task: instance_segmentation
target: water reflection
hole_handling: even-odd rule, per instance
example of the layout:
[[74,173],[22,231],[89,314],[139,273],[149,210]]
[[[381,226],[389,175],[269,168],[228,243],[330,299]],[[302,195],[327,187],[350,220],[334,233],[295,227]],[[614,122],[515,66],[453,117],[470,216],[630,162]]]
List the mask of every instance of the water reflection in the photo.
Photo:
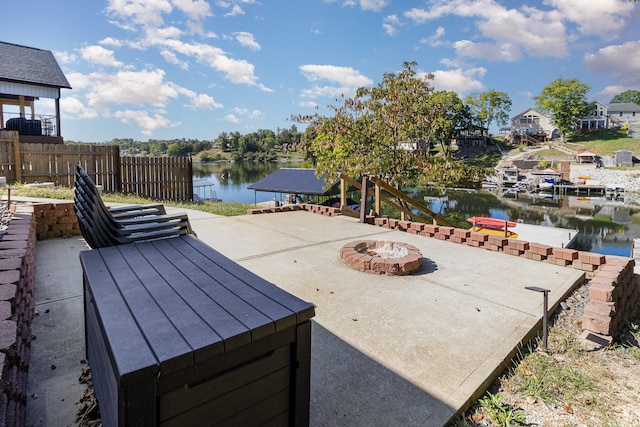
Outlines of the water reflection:
[[640,237],[640,206],[636,203],[626,203],[601,197],[554,196],[549,194],[534,194],[520,193],[516,196],[506,197],[486,191],[477,192],[449,190],[441,192],[412,190],[412,196],[418,200],[423,200],[434,211],[443,215],[456,214],[464,218],[472,216],[488,216],[519,221],[531,224],[572,229],[580,232],[576,242],[576,249],[612,255],[631,256],[633,240]]
[[[600,197],[557,196],[541,193],[537,194],[519,193],[515,195],[501,195],[486,191],[472,191],[450,190],[442,192],[419,189],[404,189],[416,200],[423,201],[433,211],[443,215],[452,215],[462,223],[470,216],[487,216],[524,222],[524,223],[572,229],[580,231],[576,243],[576,249],[611,255],[630,256],[634,238],[640,238],[640,204],[636,201],[624,203]],[[194,164],[193,171],[194,179],[206,179],[213,183],[216,196],[224,201],[238,201],[246,203],[254,203],[254,192],[246,187],[282,167],[299,167],[299,163],[250,163],[234,162],[230,163]],[[282,196],[271,193],[257,192],[255,196],[257,202],[269,201]]]
[[[236,201],[246,203],[254,203],[254,192],[246,188],[276,170],[282,167],[299,167],[299,163],[273,163],[243,162],[221,162],[219,163],[193,163],[193,176],[194,180],[207,180],[214,184],[213,189],[216,197],[226,202]],[[271,193],[259,192],[255,194],[255,201],[260,202],[273,200],[275,196]],[[207,198],[211,198],[211,193],[201,194],[201,197]]]

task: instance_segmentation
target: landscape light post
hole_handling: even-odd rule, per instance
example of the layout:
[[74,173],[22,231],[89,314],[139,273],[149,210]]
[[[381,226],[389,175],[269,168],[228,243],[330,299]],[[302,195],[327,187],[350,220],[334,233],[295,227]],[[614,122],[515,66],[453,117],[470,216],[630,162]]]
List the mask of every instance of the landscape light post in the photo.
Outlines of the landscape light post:
[[525,289],[537,292],[543,293],[543,327],[542,325],[543,333],[543,351],[547,352],[548,328],[548,294],[551,290],[539,287],[533,286],[526,286]]

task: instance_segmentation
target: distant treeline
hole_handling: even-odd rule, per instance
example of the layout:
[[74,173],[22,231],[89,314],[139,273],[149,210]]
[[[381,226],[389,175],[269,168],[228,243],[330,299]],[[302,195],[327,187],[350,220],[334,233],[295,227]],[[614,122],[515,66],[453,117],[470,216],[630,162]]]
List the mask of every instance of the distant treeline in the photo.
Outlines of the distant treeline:
[[[214,140],[184,139],[162,140],[150,139],[146,141],[137,141],[131,138],[117,138],[104,142],[104,144],[118,145],[123,153],[130,155],[157,156],[198,156],[201,161],[210,161],[223,159],[268,161],[276,159],[282,153],[297,151],[303,135],[293,124],[290,129],[282,129],[278,128],[276,132],[266,129],[244,134],[237,132],[222,132]],[[76,141],[65,141],[71,144],[84,142]]]

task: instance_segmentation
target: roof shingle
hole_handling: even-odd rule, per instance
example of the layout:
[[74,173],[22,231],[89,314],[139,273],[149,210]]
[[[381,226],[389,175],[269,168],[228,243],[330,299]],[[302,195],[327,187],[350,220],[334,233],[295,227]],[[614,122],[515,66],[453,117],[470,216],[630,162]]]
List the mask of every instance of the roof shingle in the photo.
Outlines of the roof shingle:
[[51,51],[8,43],[6,42],[0,42],[0,80],[44,86],[71,89],[71,86],[59,66]]

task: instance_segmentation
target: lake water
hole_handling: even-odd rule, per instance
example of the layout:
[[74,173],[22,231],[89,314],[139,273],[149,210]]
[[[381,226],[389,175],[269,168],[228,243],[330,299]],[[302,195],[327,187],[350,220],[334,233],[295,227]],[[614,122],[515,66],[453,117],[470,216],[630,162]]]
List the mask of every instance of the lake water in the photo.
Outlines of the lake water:
[[[246,188],[276,170],[283,167],[299,167],[300,163],[281,163],[233,162],[199,163],[193,162],[193,180],[207,180],[213,184],[213,188],[201,187],[199,195],[203,198],[213,198],[211,191],[215,191],[215,197],[225,202],[235,201],[245,203],[249,203],[271,201],[276,197],[273,193],[257,192]],[[194,189],[194,193],[198,194],[198,190]]]
[[[580,231],[575,248],[610,255],[630,256],[634,238],[640,238],[640,205],[611,200],[601,197],[590,198],[586,197],[537,195],[499,196],[487,191],[470,191],[448,190],[444,193],[419,189],[404,190],[415,199],[423,202],[433,211],[443,215],[455,214],[461,222],[471,216],[487,216],[513,220],[531,224],[565,228]],[[282,196],[271,193],[255,192],[246,188],[281,167],[299,167],[299,163],[232,163],[194,164],[194,180],[207,180],[214,184],[212,188],[216,197],[226,202],[233,201],[249,203],[269,201]],[[212,198],[211,193],[202,195],[203,188],[200,196]]]
[[462,191],[450,190],[443,193],[414,190],[412,194],[415,199],[422,200],[435,212],[442,214],[453,213],[464,219],[473,216],[487,216],[513,220],[530,224],[571,229],[580,231],[576,241],[575,249],[610,255],[631,256],[634,238],[640,238],[640,205],[627,203],[620,200],[609,200],[604,197],[595,197],[557,196],[521,193],[516,196],[500,196],[487,191]]

